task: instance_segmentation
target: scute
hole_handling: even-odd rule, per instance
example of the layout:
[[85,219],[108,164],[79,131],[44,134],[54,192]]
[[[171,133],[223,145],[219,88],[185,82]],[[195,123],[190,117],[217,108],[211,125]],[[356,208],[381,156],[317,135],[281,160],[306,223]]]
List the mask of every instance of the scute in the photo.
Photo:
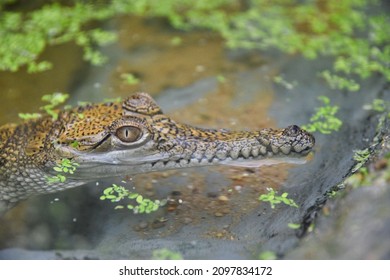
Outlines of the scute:
[[132,113],[137,113],[146,115],[150,115],[150,116],[158,114],[162,114],[162,110],[161,109],[150,95],[146,93],[137,93],[132,96],[124,100],[122,106],[124,110],[124,114],[126,115],[126,111],[127,111],[131,114]]

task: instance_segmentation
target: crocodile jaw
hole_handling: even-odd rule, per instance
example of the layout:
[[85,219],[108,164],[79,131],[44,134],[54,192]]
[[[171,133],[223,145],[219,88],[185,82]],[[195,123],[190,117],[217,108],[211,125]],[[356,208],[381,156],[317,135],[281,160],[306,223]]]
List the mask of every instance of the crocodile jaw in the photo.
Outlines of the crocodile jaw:
[[[64,130],[55,138],[55,159],[69,158],[80,164],[73,177],[76,179],[91,180],[98,177],[108,177],[187,167],[220,164],[247,166],[256,166],[288,160],[307,155],[314,146],[315,141],[312,135],[295,125],[290,126],[284,129],[264,129],[257,131],[231,131],[223,129],[204,129],[177,122],[165,115],[150,95],[143,93],[138,93],[126,99],[121,104],[113,103],[103,104],[82,108],[76,108],[69,112],[64,125]],[[78,117],[81,112],[85,118]],[[75,140],[78,144],[73,148]]]
[[[307,155],[314,146],[314,137],[297,126],[291,126],[284,129],[264,129],[252,132],[238,132],[223,130],[202,129],[178,123],[166,116],[151,97],[145,93],[138,93],[120,102],[113,102],[75,107],[74,109],[60,111],[56,120],[49,116],[44,116],[38,119],[27,121],[19,125],[7,125],[0,127],[0,211],[18,201],[32,195],[56,192],[81,185],[99,178],[104,178],[169,169],[218,164],[224,164],[251,167],[278,162],[294,161]],[[59,174],[52,168],[65,158],[71,159],[80,165],[73,174],[66,173],[67,180],[63,181],[49,182],[48,178]]]
[[191,135],[202,135],[202,137],[190,137],[185,138],[172,136],[170,137],[164,136],[164,141],[156,140],[152,137],[142,145],[133,148],[107,151],[103,152],[90,152],[86,153],[74,150],[70,147],[64,147],[60,149],[63,157],[67,155],[81,165],[72,177],[85,180],[136,174],[141,173],[199,166],[215,165],[219,164],[254,168],[259,166],[276,164],[284,162],[298,164],[305,163],[305,156],[310,152],[314,145],[314,137],[305,131],[296,126],[291,126],[285,129],[276,130],[268,129],[252,132],[232,132],[223,130],[206,130],[185,126],[184,129],[191,130]]

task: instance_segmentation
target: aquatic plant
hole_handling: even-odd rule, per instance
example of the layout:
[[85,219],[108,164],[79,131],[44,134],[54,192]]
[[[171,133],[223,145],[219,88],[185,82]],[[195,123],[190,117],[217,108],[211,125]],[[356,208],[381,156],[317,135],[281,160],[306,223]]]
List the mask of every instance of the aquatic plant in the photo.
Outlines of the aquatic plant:
[[387,117],[390,117],[390,102],[382,99],[374,99],[371,104],[367,104],[363,106],[363,109],[368,110],[372,110],[379,113],[387,112]]
[[103,103],[108,103],[121,102],[122,98],[121,97],[118,97],[114,98],[105,98],[103,99]]
[[298,83],[297,81],[293,81],[291,82],[287,81],[284,77],[279,75],[280,76],[276,76],[273,78],[273,82],[276,84],[278,84],[289,90],[291,90],[298,85]]
[[[319,75],[334,89],[353,91],[359,90],[361,81],[377,73],[383,76],[390,82],[390,36],[388,31],[390,27],[390,17],[379,9],[380,1],[356,0],[301,1],[293,0],[255,0],[247,3],[237,0],[199,0],[195,2],[188,0],[168,0],[162,1],[144,0],[130,1],[124,0],[102,1],[68,1],[66,6],[59,3],[36,4],[29,10],[16,9],[18,0],[0,1],[0,37],[0,70],[16,71],[25,66],[29,73],[44,71],[51,68],[51,61],[40,60],[40,55],[49,46],[73,42],[84,50],[84,59],[95,65],[102,65],[107,59],[97,48],[117,40],[117,32],[113,30],[105,30],[99,26],[99,22],[103,22],[122,15],[136,15],[144,17],[166,17],[173,27],[183,30],[188,30],[201,28],[212,30],[224,38],[228,47],[258,50],[277,50],[290,54],[300,54],[309,59],[326,56],[333,63],[330,69],[321,69]],[[315,126],[309,126],[315,131],[326,134],[337,130],[337,117],[332,117],[334,127],[330,131],[318,120]],[[123,74],[122,79],[129,84],[135,84],[139,82],[133,75]],[[274,81],[288,88],[295,86],[278,76]],[[172,47],[182,44],[181,38],[176,36],[171,41]],[[21,114],[21,118],[36,118],[37,115]],[[12,11],[6,10],[13,3]],[[219,82],[224,81],[218,76]]]
[[275,252],[271,251],[261,251],[263,252],[259,253],[258,258],[260,260],[276,260],[277,258],[277,256]]
[[47,182],[50,183],[65,182],[67,178],[66,179],[66,174],[74,174],[74,173],[79,165],[79,164],[71,160],[71,159],[64,158],[54,166],[53,169],[56,173],[56,174],[50,177],[46,177]]
[[288,223],[287,226],[291,229],[298,229],[302,226],[300,224],[294,223]]
[[49,103],[40,108],[51,116],[55,120],[59,119],[58,118],[58,114],[55,110],[58,106],[66,102],[66,101],[69,97],[69,94],[57,92],[55,92],[55,93],[42,96],[42,101],[47,102]]
[[112,186],[104,189],[103,194],[100,198],[102,200],[109,200],[114,203],[117,203],[123,200],[129,200],[133,202],[125,205],[120,204],[115,207],[115,209],[122,209],[126,208],[133,211],[135,215],[136,214],[140,214],[144,213],[148,214],[152,212],[157,211],[159,207],[164,205],[165,201],[156,200],[152,200],[144,197],[140,194],[135,192],[132,192],[120,185],[112,184]]
[[335,105],[336,106],[330,106],[330,99],[325,96],[319,96],[318,98],[324,105],[315,109],[315,113],[310,119],[310,123],[301,127],[305,129],[310,132],[315,132],[317,131],[324,134],[329,134],[333,132],[338,130],[342,125],[342,121],[335,116],[337,114],[339,107]]
[[178,252],[173,251],[167,248],[163,248],[161,249],[157,249],[153,251],[152,255],[152,259],[161,260],[182,260],[183,258],[183,256]]
[[285,204],[293,207],[297,207],[298,209],[298,205],[292,200],[294,199],[287,198],[288,194],[289,193],[285,192],[281,195],[278,195],[276,191],[272,188],[267,188],[268,192],[268,193],[260,195],[258,199],[261,201],[270,203],[272,209],[274,209],[276,204],[284,203]]
[[63,6],[58,3],[49,4],[42,6],[30,11],[5,11],[10,2],[15,5],[17,1],[2,1],[0,4],[0,10],[2,14],[0,18],[0,35],[2,39],[0,41],[0,70],[17,71],[23,66],[27,66],[27,71],[31,73],[40,72],[50,69],[52,66],[51,62],[44,60],[39,62],[39,57],[46,47],[56,45],[73,42],[84,49],[84,59],[95,65],[99,65],[105,62],[105,57],[91,46],[95,45],[103,45],[107,43],[112,42],[116,39],[116,34],[97,28],[86,28],[85,25],[94,20],[102,20],[114,15],[112,11],[97,7],[88,3],[82,3],[79,1],[74,1],[72,6]]
[[[41,100],[48,103],[40,108],[43,111],[47,114],[51,116],[52,116],[53,120],[55,120],[58,118],[58,114],[56,110],[58,106],[66,102],[66,101],[69,97],[69,94],[57,92],[54,93],[45,95],[42,96]],[[19,113],[18,116],[23,119],[25,120],[38,118],[42,116],[40,113]]]
[[24,120],[36,119],[41,117],[41,114],[37,113],[18,113],[19,118],[23,119]]
[[183,42],[181,37],[177,36],[175,36],[171,39],[170,44],[173,46],[180,46],[182,43]]
[[[263,50],[276,49],[289,54],[299,53],[310,60],[325,55],[333,60],[332,69],[324,69],[321,74],[331,87],[353,91],[358,90],[360,86],[355,76],[364,79],[378,72],[390,81],[390,53],[389,16],[375,7],[380,1],[356,0],[301,1],[287,0],[255,0],[245,4],[238,0],[199,0],[195,2],[188,0],[168,0],[164,1],[142,0],[133,1],[115,0],[106,2],[86,1],[68,1],[70,5],[64,6],[57,3],[40,6],[27,12],[6,11],[7,5],[13,1],[1,1],[2,16],[0,20],[0,70],[16,71],[25,64],[29,72],[45,71],[51,67],[50,61],[38,61],[40,55],[47,46],[73,42],[83,48],[85,59],[96,65],[104,63],[106,59],[100,52],[93,47],[113,42],[116,38],[116,33],[104,30],[88,23],[110,19],[119,15],[130,14],[148,17],[166,17],[173,27],[184,30],[196,28],[206,28],[219,33],[226,41],[227,46],[231,48],[259,49]],[[174,38],[172,44],[177,45],[181,43],[180,39]]]
[[121,76],[122,80],[127,84],[129,85],[133,85],[138,84],[140,80],[137,77],[130,73],[122,73]]

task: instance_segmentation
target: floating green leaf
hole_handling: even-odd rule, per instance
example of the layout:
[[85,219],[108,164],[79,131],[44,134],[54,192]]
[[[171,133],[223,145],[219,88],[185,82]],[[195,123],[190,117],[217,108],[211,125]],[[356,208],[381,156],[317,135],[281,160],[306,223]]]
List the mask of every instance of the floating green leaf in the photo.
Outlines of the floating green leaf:
[[171,250],[167,248],[161,248],[163,249],[158,249],[153,251],[152,256],[153,259],[162,260],[179,260],[183,259],[182,255],[179,253]]
[[[130,203],[126,205],[126,209],[132,210],[136,214],[140,214],[144,213],[148,214],[158,210],[160,206],[164,205],[166,201],[154,200],[154,201],[148,198],[145,198],[141,195],[135,192],[131,192],[127,189],[120,185],[112,184],[112,186],[107,188],[103,190],[103,195],[99,197],[102,200],[109,200],[115,203],[121,202],[123,200],[127,200],[134,201],[135,205]],[[125,207],[117,207],[114,209],[124,209]]]
[[41,114],[37,113],[31,113],[33,114],[27,113],[20,113],[18,114],[19,118],[26,120],[35,119],[36,119],[41,117]]
[[339,130],[343,122],[335,116],[339,110],[339,106],[331,106],[329,97],[323,96],[319,96],[318,98],[324,105],[315,109],[316,111],[314,115],[310,119],[310,123],[301,127],[305,129],[310,132],[315,132],[317,131],[324,134],[329,134],[333,132]]
[[139,83],[139,79],[137,77],[130,73],[123,73],[122,75],[121,73],[121,77],[127,84],[131,85],[134,85]]
[[277,256],[275,252],[271,251],[264,251],[259,254],[258,259],[263,260],[276,260],[277,258]]
[[267,194],[263,194],[259,196],[259,200],[264,202],[268,202],[271,204],[271,208],[273,208],[274,209],[276,204],[284,203],[285,204],[294,207],[298,207],[298,206],[292,199],[286,198],[288,197],[288,193],[284,192],[282,195],[278,195],[276,191],[272,188],[267,188],[268,192]]
[[50,183],[55,183],[60,182],[62,183],[66,181],[66,177],[65,174],[74,174],[74,173],[79,165],[78,163],[72,161],[72,160],[65,158],[64,158],[54,166],[53,169],[56,173],[56,175],[50,177],[46,177],[47,182]]
[[302,226],[300,224],[292,223],[288,223],[288,227],[292,229],[298,229]]

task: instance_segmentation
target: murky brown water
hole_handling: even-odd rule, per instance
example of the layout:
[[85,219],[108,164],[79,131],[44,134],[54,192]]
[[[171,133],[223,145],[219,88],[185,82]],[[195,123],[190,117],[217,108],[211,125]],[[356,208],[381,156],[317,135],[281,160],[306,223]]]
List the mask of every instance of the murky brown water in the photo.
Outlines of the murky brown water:
[[53,64],[53,69],[42,73],[33,74],[29,74],[23,69],[16,73],[4,72],[0,72],[0,86],[1,90],[0,115],[0,125],[10,122],[18,122],[18,113],[37,112],[42,104],[41,97],[43,95],[55,92],[67,92],[72,83],[73,83],[81,70],[82,64],[81,50],[73,44],[64,45],[48,48],[41,57],[42,60],[50,60]]

